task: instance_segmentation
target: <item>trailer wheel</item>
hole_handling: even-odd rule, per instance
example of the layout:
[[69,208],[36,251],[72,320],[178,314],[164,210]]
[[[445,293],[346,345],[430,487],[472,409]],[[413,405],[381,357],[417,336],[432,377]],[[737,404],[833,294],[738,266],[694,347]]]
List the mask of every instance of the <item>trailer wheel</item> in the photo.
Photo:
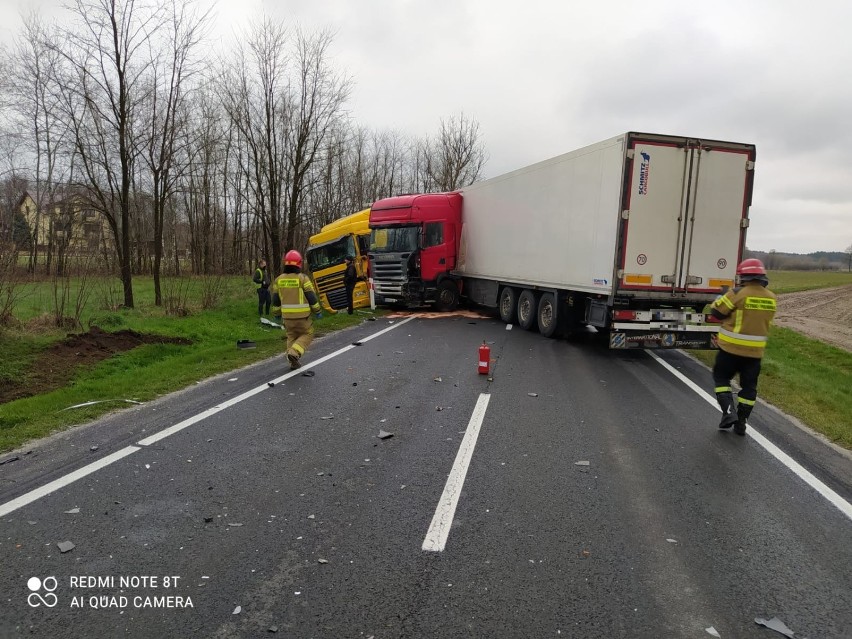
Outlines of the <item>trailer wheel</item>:
[[532,330],[536,327],[537,301],[535,295],[531,290],[525,289],[521,293],[518,299],[517,312],[519,325],[526,330]]
[[537,321],[538,329],[541,334],[548,338],[554,337],[558,331],[558,319],[554,296],[552,293],[544,293],[541,297],[538,304]]
[[498,307],[500,318],[505,324],[513,324],[517,318],[517,293],[515,289],[507,286],[502,288],[499,297]]
[[438,286],[436,305],[437,311],[446,312],[455,310],[458,305],[460,296],[457,284],[453,280],[445,279]]

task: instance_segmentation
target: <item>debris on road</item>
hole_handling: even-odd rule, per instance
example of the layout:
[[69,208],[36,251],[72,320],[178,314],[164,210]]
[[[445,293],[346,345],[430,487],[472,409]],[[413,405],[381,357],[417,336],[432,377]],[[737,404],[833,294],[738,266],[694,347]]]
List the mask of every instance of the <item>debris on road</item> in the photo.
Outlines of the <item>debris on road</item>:
[[794,632],[786,626],[784,622],[776,617],[774,617],[768,621],[761,618],[755,618],[755,623],[768,628],[782,634],[790,639],[794,639]]
[[309,370],[302,373],[303,378],[304,377],[314,377],[315,375],[315,371],[311,370]]
[[274,387],[275,386],[275,382],[273,381],[271,381],[266,384],[270,387]]
[[722,637],[721,636],[715,628],[711,626],[711,627],[706,628],[705,631],[712,636],[718,638]]
[[527,394],[529,395],[527,396],[534,397],[538,397],[538,393],[535,393],[531,392]]
[[665,540],[670,543],[677,544],[678,542],[676,539],[668,538]]
[[331,420],[335,418],[332,416],[321,416],[320,419],[323,420]]
[[319,560],[318,558],[318,563],[323,564],[327,564],[329,563],[328,560],[321,558]]
[[229,521],[228,526],[238,527],[242,527],[243,525],[243,523],[230,522]]
[[0,465],[13,462],[19,460],[20,456],[16,455],[2,460],[0,460]]
[[312,514],[307,517],[307,518],[313,520],[315,519],[315,515],[313,514]]
[[238,378],[232,378],[228,379],[228,382],[233,382],[238,381]]
[[242,610],[241,606],[237,605],[232,614],[235,615],[236,615],[240,614]]
[[352,342],[352,345],[355,346],[361,346],[363,343],[360,341],[355,341],[357,342]]
[[440,376],[433,379],[435,380],[432,381],[438,382],[442,382],[442,378]]
[[65,541],[57,543],[58,549],[59,547],[60,552],[64,554],[71,551],[76,547],[75,544],[69,541]]
[[444,409],[443,407],[437,406],[436,409],[436,411],[443,411]]
[[591,463],[587,460],[580,460],[582,461],[578,461],[573,465],[582,466],[589,466],[590,464]]
[[387,439],[394,436],[394,433],[383,431],[385,430],[380,430],[378,435],[376,436],[380,439]]
[[273,633],[277,633],[278,631],[278,627],[276,626],[270,626],[272,627],[268,628],[268,632]]
[[95,445],[94,445],[90,447],[90,451],[93,452],[97,452],[95,451],[99,450],[99,446]]
[[513,326],[512,324],[507,324],[506,326],[506,330],[512,330]]
[[64,511],[65,514],[76,514],[80,513],[80,508],[78,507],[76,507],[72,509],[67,511]]
[[141,405],[143,403],[138,401],[127,399],[108,399],[106,400],[90,401],[70,406],[61,410],[60,412],[94,405],[102,403],[113,402],[123,402],[137,405]]

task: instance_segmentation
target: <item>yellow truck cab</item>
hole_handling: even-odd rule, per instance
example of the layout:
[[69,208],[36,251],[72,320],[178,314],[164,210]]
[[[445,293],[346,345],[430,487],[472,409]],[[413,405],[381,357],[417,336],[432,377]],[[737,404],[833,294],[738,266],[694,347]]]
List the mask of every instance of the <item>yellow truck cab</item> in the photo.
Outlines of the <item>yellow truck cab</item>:
[[370,307],[369,287],[367,282],[368,254],[370,240],[369,216],[371,210],[368,208],[335,221],[323,227],[319,233],[310,237],[307,253],[308,266],[316,285],[321,304],[326,311],[333,312],[347,308],[346,290],[344,285],[345,259],[347,255],[353,256],[358,279],[353,292],[353,308]]

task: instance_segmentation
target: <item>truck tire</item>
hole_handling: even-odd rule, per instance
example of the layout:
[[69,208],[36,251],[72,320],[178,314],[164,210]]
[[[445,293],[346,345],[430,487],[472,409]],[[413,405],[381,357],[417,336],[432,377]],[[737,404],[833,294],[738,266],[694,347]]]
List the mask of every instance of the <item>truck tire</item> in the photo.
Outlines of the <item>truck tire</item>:
[[498,307],[500,318],[505,324],[514,324],[517,318],[517,294],[516,289],[507,286],[502,288],[499,296]]
[[553,293],[544,293],[539,300],[537,311],[537,324],[539,332],[545,337],[550,338],[556,336],[559,331],[559,318],[557,314],[555,299]]
[[517,310],[518,320],[518,324],[526,330],[532,330],[536,327],[537,305],[537,300],[534,293],[531,290],[525,289],[521,293],[518,299]]
[[438,284],[437,299],[435,305],[437,311],[446,312],[455,310],[458,305],[460,296],[456,282],[450,279],[445,279]]

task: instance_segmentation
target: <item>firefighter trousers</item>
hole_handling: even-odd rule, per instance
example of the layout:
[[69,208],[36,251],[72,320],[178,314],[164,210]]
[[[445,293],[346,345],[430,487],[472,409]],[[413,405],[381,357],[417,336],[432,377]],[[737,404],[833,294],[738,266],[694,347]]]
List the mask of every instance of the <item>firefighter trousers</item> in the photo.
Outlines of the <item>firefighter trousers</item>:
[[312,341],[314,332],[311,317],[296,319],[284,319],[284,325],[286,330],[287,340],[287,349],[286,353],[287,357],[294,356],[298,361],[305,352]]
[[743,415],[747,417],[755,403],[757,395],[757,385],[761,367],[761,359],[734,355],[719,349],[712,372],[717,398],[724,413],[730,404],[732,408],[733,397],[730,385],[732,378],[738,373],[741,389],[737,397],[738,408]]

